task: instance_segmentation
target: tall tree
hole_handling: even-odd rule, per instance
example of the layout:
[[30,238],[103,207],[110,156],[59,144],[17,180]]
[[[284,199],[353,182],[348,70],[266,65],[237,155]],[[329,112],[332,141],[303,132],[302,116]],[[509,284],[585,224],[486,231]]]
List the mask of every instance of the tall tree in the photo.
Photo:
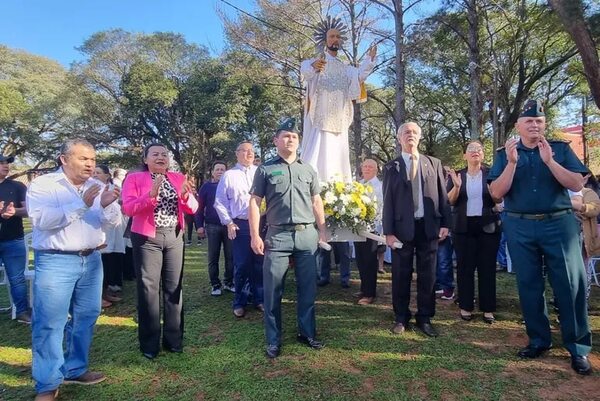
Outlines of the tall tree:
[[576,45],[583,63],[584,71],[590,90],[597,107],[600,107],[600,61],[596,41],[586,21],[584,13],[584,5],[582,0],[549,0],[550,5],[557,13],[565,29],[571,36]]

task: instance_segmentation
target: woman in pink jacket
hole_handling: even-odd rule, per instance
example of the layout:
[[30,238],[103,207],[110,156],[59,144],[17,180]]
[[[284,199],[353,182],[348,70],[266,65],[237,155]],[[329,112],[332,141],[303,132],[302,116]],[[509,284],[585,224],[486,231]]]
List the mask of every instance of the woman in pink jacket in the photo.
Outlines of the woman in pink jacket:
[[196,199],[192,194],[193,190],[183,174],[169,171],[169,152],[163,144],[153,143],[144,148],[142,171],[129,174],[123,184],[122,195],[124,213],[132,217],[131,238],[133,246],[133,256],[136,273],[138,301],[138,333],[141,351],[145,357],[152,359],[156,357],[160,349],[161,328],[160,323],[160,304],[159,291],[162,285],[163,297],[163,332],[162,345],[165,350],[179,353],[183,352],[182,280],[184,256],[184,213],[194,214],[198,206]]

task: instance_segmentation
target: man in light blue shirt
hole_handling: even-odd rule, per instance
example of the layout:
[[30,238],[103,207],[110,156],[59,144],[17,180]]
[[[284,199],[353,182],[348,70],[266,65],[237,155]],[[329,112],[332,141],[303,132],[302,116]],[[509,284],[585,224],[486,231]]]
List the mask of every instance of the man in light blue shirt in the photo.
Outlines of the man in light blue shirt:
[[233,305],[233,312],[236,317],[240,318],[245,315],[245,307],[248,301],[248,294],[244,288],[247,282],[249,283],[255,307],[263,311],[263,286],[262,271],[263,257],[254,253],[251,248],[251,240],[248,222],[248,208],[251,195],[250,191],[257,167],[253,163],[255,154],[251,143],[246,141],[239,144],[236,150],[237,164],[231,169],[225,172],[217,187],[214,207],[222,224],[227,226],[228,237],[233,241],[234,284],[235,290]]

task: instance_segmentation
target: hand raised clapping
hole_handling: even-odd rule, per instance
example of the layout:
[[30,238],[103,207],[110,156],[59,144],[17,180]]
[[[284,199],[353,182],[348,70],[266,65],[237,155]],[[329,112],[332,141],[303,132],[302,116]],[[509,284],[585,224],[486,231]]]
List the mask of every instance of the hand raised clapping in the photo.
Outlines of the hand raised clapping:
[[155,198],[158,196],[160,187],[164,179],[165,178],[163,174],[158,174],[155,178],[149,194],[150,198]]

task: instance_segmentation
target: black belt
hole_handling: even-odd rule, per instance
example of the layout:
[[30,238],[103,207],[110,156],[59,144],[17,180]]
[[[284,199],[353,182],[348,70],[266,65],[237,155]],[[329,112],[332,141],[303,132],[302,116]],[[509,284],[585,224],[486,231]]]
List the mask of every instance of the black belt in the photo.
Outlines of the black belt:
[[506,212],[507,216],[525,219],[534,220],[542,220],[560,216],[572,213],[571,209],[561,210],[556,212],[540,214],[518,213],[510,212]]
[[47,249],[37,250],[40,252],[52,254],[71,255],[75,255],[77,256],[84,257],[88,256],[94,252],[98,250],[104,248],[102,247],[99,247],[95,248],[90,248],[77,251],[67,251],[63,250]]
[[288,231],[302,231],[306,229],[310,226],[314,226],[314,223],[301,223],[299,224],[294,224],[274,225],[270,225],[270,227],[272,227],[283,230]]

